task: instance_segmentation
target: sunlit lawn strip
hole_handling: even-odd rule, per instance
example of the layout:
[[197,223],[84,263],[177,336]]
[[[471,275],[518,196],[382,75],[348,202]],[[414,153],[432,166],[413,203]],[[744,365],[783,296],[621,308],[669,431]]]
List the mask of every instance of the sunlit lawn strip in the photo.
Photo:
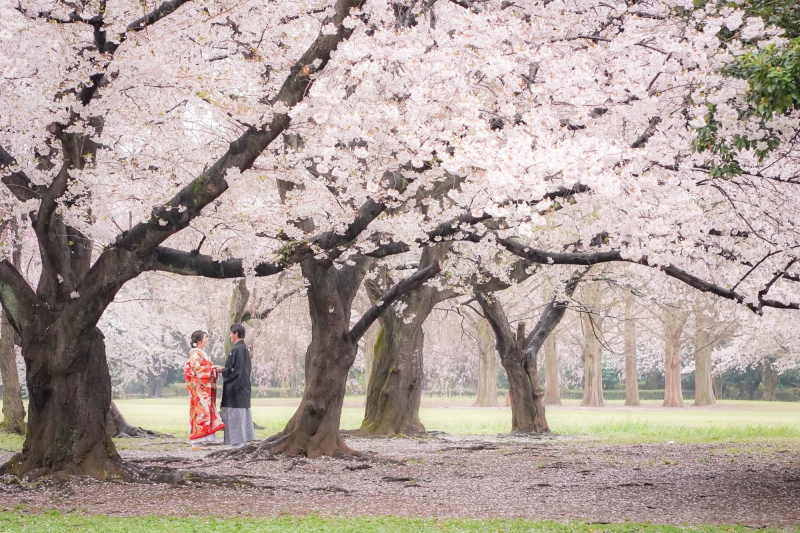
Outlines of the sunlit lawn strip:
[[[616,524],[585,523],[576,521],[561,523],[551,521],[444,519],[428,519],[393,517],[323,517],[315,515],[278,517],[262,519],[240,518],[138,516],[134,517],[112,517],[100,515],[87,516],[63,514],[49,511],[41,514],[33,513],[0,512],[0,531],[33,533],[54,531],[92,533],[128,533],[151,532],[211,533],[220,532],[244,533],[253,532],[265,533],[290,531],[294,533],[385,532],[501,532],[508,533],[536,532],[549,533],[675,533],[742,533],[753,530],[743,525],[723,525],[679,526],[628,522]],[[777,532],[782,530],[761,528],[762,532]]]

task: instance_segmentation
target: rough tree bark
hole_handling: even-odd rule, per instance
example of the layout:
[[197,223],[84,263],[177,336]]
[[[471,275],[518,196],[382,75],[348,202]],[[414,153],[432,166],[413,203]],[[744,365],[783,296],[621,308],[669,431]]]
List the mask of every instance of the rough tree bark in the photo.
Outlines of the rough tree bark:
[[545,405],[561,405],[560,384],[559,380],[556,335],[554,331],[546,339],[544,345],[545,387],[545,396],[544,401]]
[[662,407],[684,407],[682,395],[681,370],[682,354],[682,338],[684,327],[688,318],[688,313],[676,307],[665,308],[660,318],[664,328],[665,340],[665,395]]
[[[391,307],[380,317],[381,325],[374,347],[374,358],[367,393],[364,421],[354,435],[368,435],[391,436],[400,434],[413,435],[424,433],[425,429],[419,418],[419,408],[422,394],[423,372],[424,323],[436,304],[453,295],[451,291],[440,291],[433,287],[424,285],[400,298],[400,302],[405,305],[401,316]],[[419,268],[425,268],[443,261],[450,244],[444,243],[427,247],[423,250]],[[379,284],[367,282],[366,287],[371,300],[375,302],[382,298]]]
[[[15,332],[6,312],[0,309],[0,377],[3,383],[3,420],[0,424],[0,430],[21,435],[25,435],[25,411],[21,391],[17,366],[15,344]],[[11,258],[13,266],[18,269],[21,262],[21,248],[17,241],[18,237],[18,224],[15,216],[9,223],[9,240],[13,241]],[[4,231],[0,230],[0,236]]]
[[353,301],[371,260],[369,257],[350,258],[347,264],[334,268],[330,261],[306,260],[301,264],[304,277],[308,282],[308,297],[312,328],[312,339],[306,353],[305,367],[306,385],[301,404],[283,431],[265,441],[264,446],[274,453],[284,453],[288,455],[305,455],[311,458],[355,453],[344,442],[340,434],[339,426],[348,373],[355,359],[360,338],[371,324],[398,298],[415,289],[441,270],[438,262],[422,267],[413,275],[397,283],[350,328],[350,313]]
[[768,357],[760,364],[761,369],[763,389],[763,400],[768,401],[775,401],[775,393],[779,378],[779,374],[774,367],[774,357]]
[[497,359],[495,347],[496,341],[490,324],[486,319],[482,319],[477,323],[476,332],[479,360],[478,387],[476,400],[474,404],[475,407],[499,407],[497,389]]
[[21,435],[25,435],[25,409],[22,401],[21,390],[17,368],[14,338],[14,330],[4,313],[0,317],[0,374],[3,384],[3,419],[0,425],[0,430]]
[[582,270],[574,274],[566,284],[563,296],[556,292],[543,311],[536,325],[528,336],[525,335],[525,324],[520,321],[515,334],[498,299],[489,297],[481,293],[476,293],[476,298],[482,309],[485,317],[491,325],[496,337],[496,348],[508,377],[512,414],[512,432],[529,433],[540,433],[549,432],[549,427],[545,416],[544,393],[540,387],[537,363],[537,355],[546,338],[550,335],[565,314],[568,300],[586,271]]
[[602,325],[604,318],[599,311],[600,292],[598,283],[591,283],[582,291],[584,310],[581,314],[581,320],[585,342],[583,353],[584,383],[584,392],[581,406],[604,407],[602,376]]
[[624,329],[623,333],[624,339],[625,370],[626,392],[625,406],[640,406],[640,402],[638,384],[638,376],[636,342],[635,301],[632,293],[628,292],[625,296],[625,304]]
[[367,331],[363,337],[364,347],[363,346],[365,362],[365,391],[369,389],[369,385],[373,369],[375,354],[375,346],[377,342],[380,329],[379,323],[374,323]]

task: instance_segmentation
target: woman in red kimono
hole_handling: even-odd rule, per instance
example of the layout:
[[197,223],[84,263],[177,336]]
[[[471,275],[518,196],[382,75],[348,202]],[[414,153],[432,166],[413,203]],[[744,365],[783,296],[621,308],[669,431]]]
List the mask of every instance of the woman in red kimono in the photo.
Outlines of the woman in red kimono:
[[190,396],[190,442],[194,450],[216,441],[215,433],[225,427],[217,413],[216,404],[216,386],[218,371],[222,370],[221,366],[213,364],[208,356],[203,350],[208,343],[208,335],[202,331],[195,331],[191,336],[192,348],[189,353],[189,359],[185,365],[184,374]]

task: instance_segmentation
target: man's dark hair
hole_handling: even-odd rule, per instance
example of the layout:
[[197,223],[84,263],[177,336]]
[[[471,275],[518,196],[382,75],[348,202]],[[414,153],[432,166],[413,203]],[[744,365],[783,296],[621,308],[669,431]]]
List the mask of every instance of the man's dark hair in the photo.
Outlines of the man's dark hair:
[[238,338],[242,341],[245,337],[245,329],[243,325],[238,323],[230,326],[230,332],[233,333],[237,334]]

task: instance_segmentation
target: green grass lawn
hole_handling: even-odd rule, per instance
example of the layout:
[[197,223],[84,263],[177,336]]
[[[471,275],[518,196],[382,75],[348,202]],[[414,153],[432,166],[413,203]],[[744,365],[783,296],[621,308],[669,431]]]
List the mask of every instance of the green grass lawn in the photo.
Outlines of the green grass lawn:
[[[800,445],[800,403],[752,401],[722,401],[715,406],[702,408],[662,409],[659,402],[646,403],[641,408],[626,408],[621,401],[608,401],[605,408],[580,408],[578,400],[566,400],[564,406],[547,408],[547,417],[553,433],[600,443],[623,444],[668,442],[683,443],[760,443],[782,445]],[[460,435],[493,435],[510,432],[510,408],[471,408],[473,398],[446,398],[424,397],[420,416],[427,429]],[[169,434],[182,439],[188,437],[188,400],[183,398],[117,400],[117,405],[130,423]],[[254,398],[253,403],[254,421],[266,428],[257,432],[257,437],[265,437],[281,430],[295,411],[299,399]],[[346,397],[341,422],[342,429],[356,429],[362,420],[364,397]],[[21,448],[21,437],[0,434],[0,451],[13,451]],[[137,444],[119,439],[120,449]]]
[[[447,519],[427,519],[396,517],[351,518],[339,517],[322,517],[314,515],[285,517],[263,519],[198,517],[194,518],[161,517],[157,516],[122,517],[66,515],[54,512],[46,512],[42,514],[26,514],[11,512],[0,512],[0,532],[23,532],[27,533],[50,532],[121,533],[150,532],[210,533],[225,532],[245,533],[250,532],[273,533],[290,531],[294,533],[393,532],[401,533],[436,532],[454,533],[459,532],[486,532],[521,533],[526,532],[559,533],[674,533],[682,532],[711,533],[742,533],[753,530],[745,526],[680,526],[645,524],[628,522],[617,524],[595,524],[580,522],[559,523],[551,521]],[[764,532],[778,532],[778,529],[759,529]]]
[[[611,443],[648,443],[673,441],[677,443],[716,442],[771,442],[794,441],[800,444],[800,403],[723,401],[715,406],[705,408],[663,409],[657,401],[638,408],[625,408],[622,401],[606,403],[606,408],[581,408],[578,401],[566,400],[564,406],[547,408],[547,417],[552,431],[557,434],[568,435]],[[472,399],[458,398],[424,398],[420,416],[427,429],[460,435],[492,435],[510,432],[510,408],[471,408]],[[188,434],[188,400],[181,398],[156,399],[117,400],[117,404],[130,423],[182,437]],[[258,431],[259,436],[266,436],[280,431],[295,411],[298,399],[257,399],[253,403],[254,421],[267,429]],[[340,422],[343,429],[358,428],[363,417],[363,397],[347,397]]]

